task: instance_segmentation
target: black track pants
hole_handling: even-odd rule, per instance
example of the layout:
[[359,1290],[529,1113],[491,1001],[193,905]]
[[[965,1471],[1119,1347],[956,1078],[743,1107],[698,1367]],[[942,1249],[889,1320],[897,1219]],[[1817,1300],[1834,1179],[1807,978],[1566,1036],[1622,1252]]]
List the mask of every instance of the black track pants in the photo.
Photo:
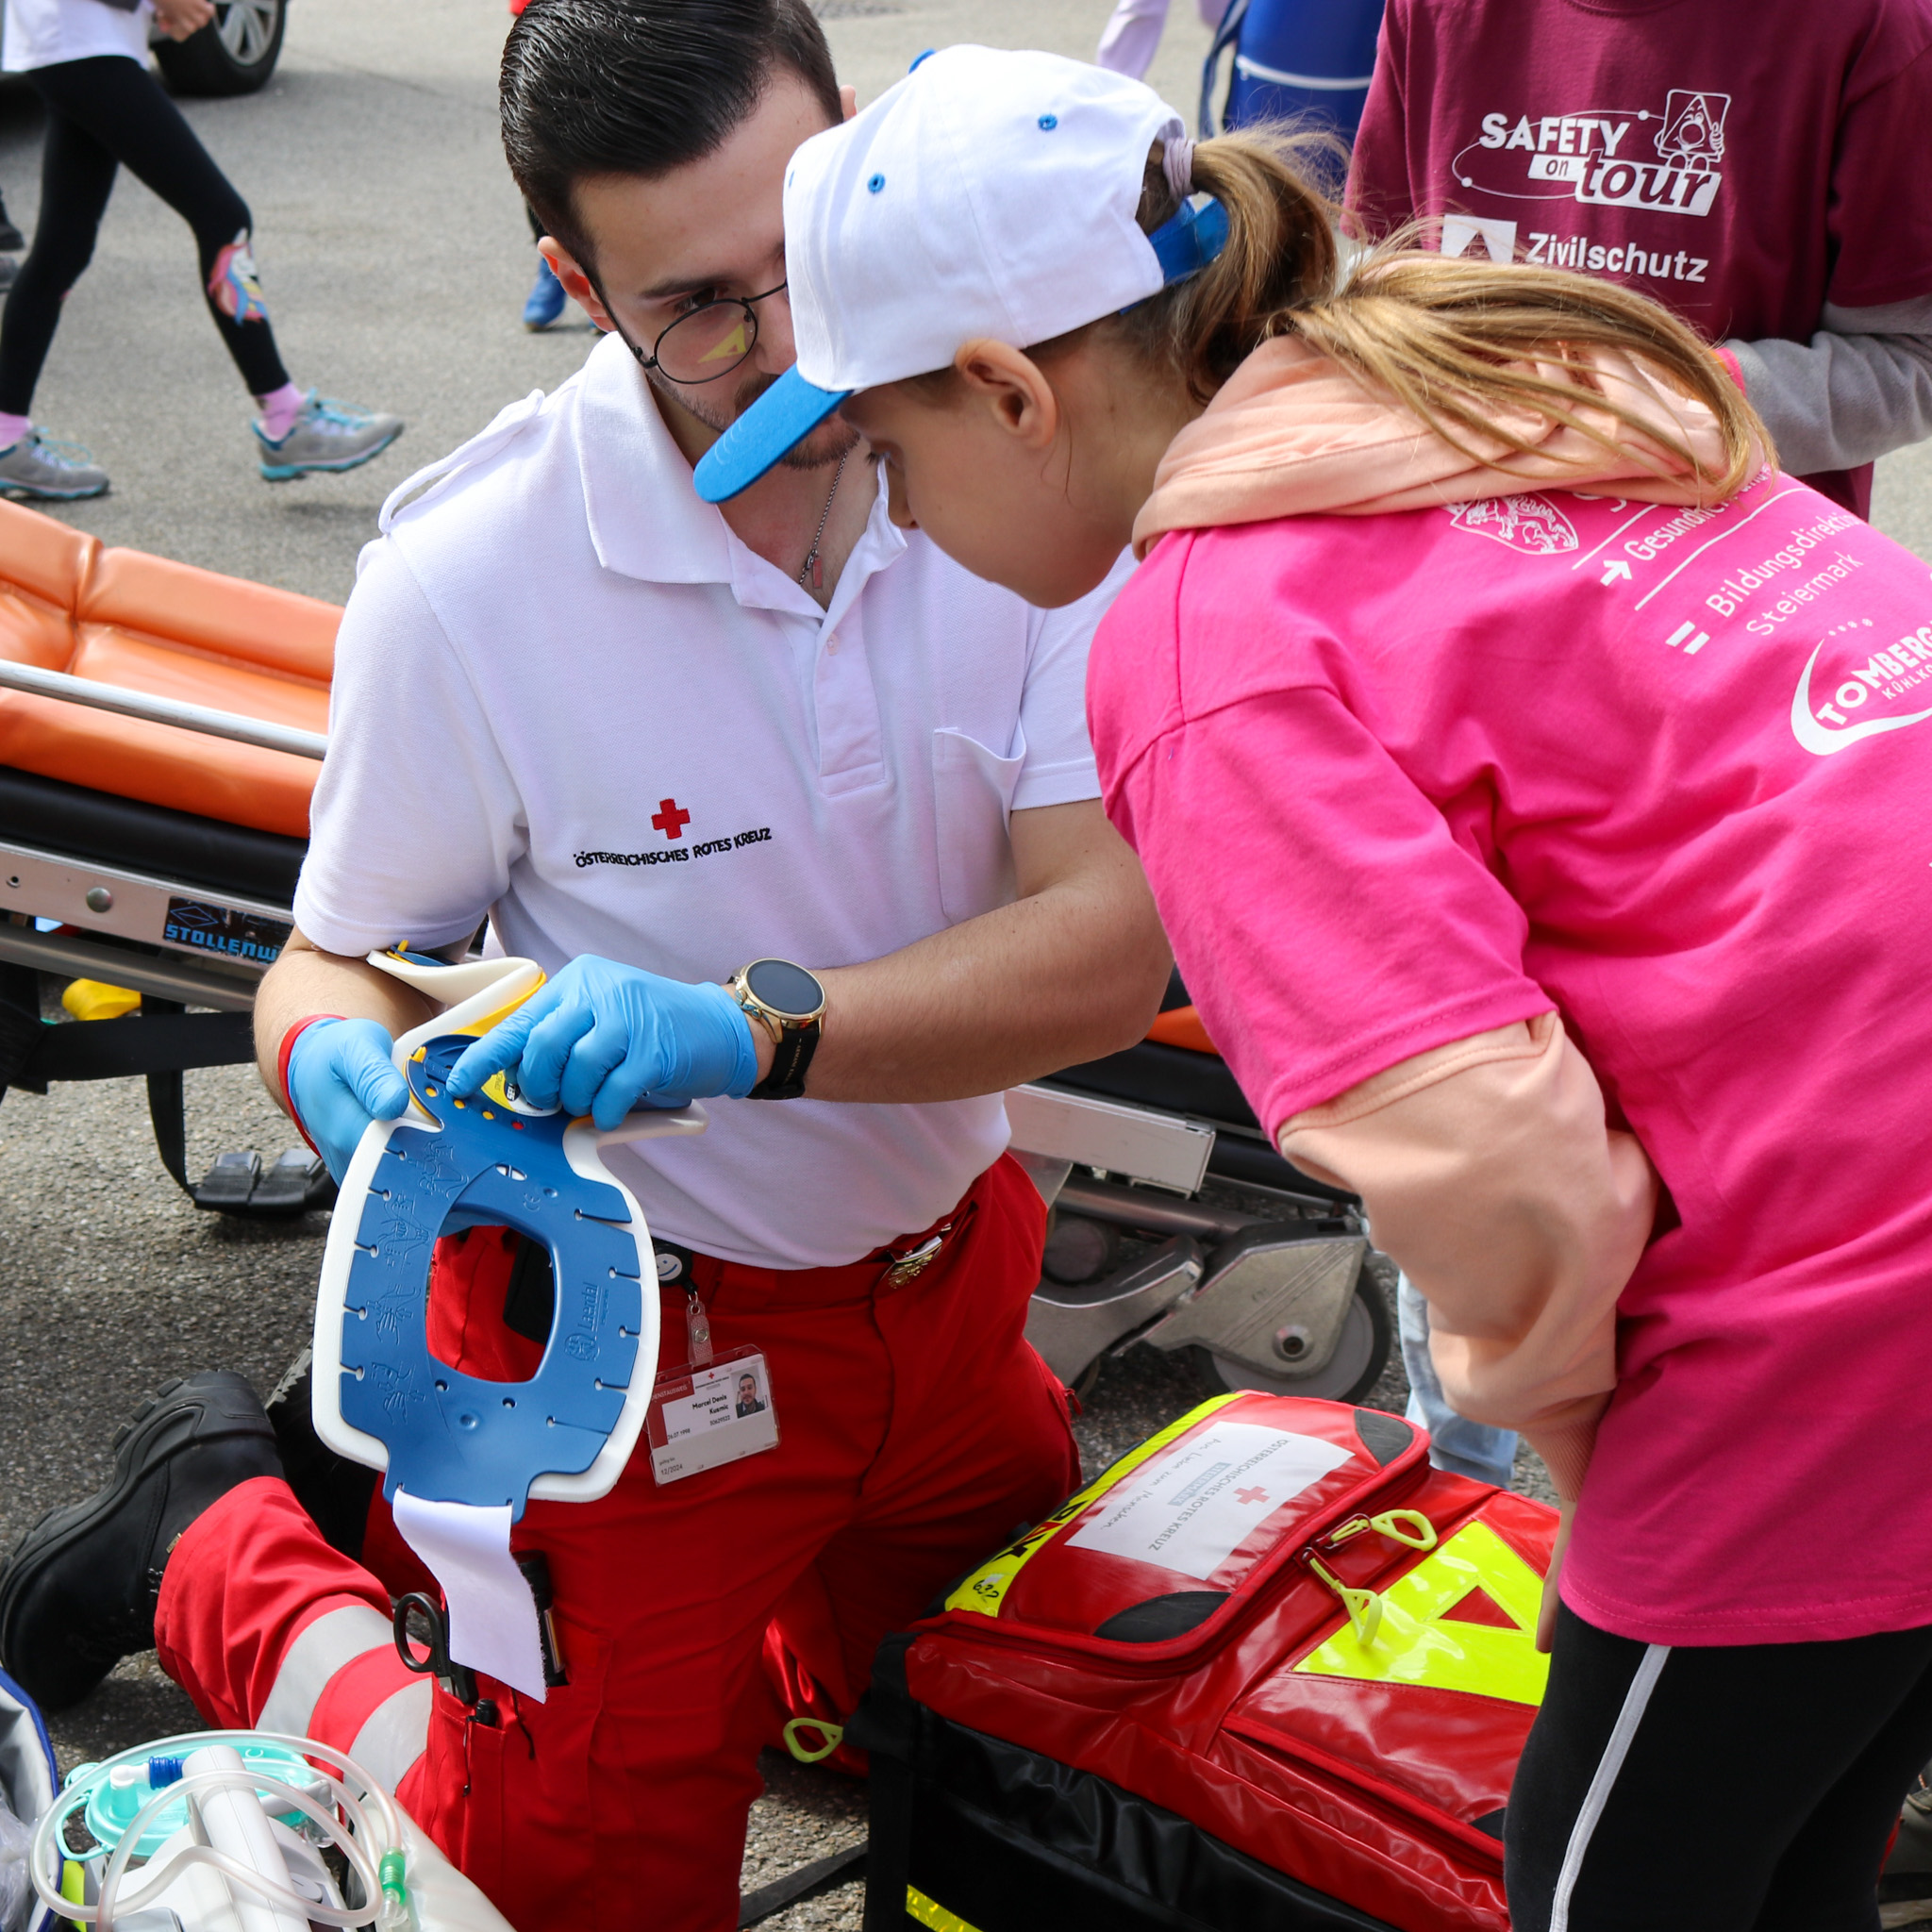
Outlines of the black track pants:
[[8,295],[0,330],[0,411],[25,416],[58,321],[61,300],[87,268],[119,165],[126,167],[189,223],[197,242],[202,292],[221,335],[252,394],[268,394],[288,383],[248,256],[251,212],[146,68],[129,58],[109,56],[55,64],[28,74],[47,110],[41,206],[33,243]]
[[1828,1642],[1698,1648],[1650,1646],[1599,1631],[1565,1607],[1560,1610],[1547,1693],[1517,1773],[1506,1818],[1506,1866],[1513,1932],[1877,1932],[1876,1884],[1890,1832],[1919,1768],[1932,1757],[1932,1627]]

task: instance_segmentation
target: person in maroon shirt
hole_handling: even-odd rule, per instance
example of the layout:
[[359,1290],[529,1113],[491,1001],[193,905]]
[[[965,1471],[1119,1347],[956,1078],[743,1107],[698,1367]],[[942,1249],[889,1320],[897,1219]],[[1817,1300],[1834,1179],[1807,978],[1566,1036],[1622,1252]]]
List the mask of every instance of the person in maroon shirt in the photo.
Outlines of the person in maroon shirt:
[[1480,252],[1605,275],[1664,303],[1729,353],[1750,400],[1773,432],[1784,467],[1861,516],[1869,513],[1873,460],[1932,433],[1932,179],[1924,144],[1932,122],[1932,3],[1921,0],[1390,0],[1347,188],[1352,224],[1375,236],[1415,218],[1439,225],[1443,253]]

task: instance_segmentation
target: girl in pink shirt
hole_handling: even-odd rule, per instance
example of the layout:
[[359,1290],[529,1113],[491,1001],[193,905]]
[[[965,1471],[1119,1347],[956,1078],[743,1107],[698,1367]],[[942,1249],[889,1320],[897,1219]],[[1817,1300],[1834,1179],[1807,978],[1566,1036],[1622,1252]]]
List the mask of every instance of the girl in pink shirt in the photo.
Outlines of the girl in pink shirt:
[[[956,49],[802,152],[786,216],[801,371],[863,431],[888,473],[892,510],[976,571],[1050,607],[1085,593],[1129,538],[1143,561],[1095,641],[1089,708],[1109,812],[1146,867],[1190,989],[1268,1130],[1294,1163],[1360,1192],[1382,1245],[1429,1297],[1437,1368],[1457,1410],[1528,1436],[1567,1500],[1550,1688],[1507,1811],[1507,1879],[1517,1932],[1829,1932],[1877,1925],[1874,1883],[1903,1792],[1932,1749],[1932,1497],[1913,1457],[1932,1386],[1932,601],[1925,565],[1777,468],[1759,423],[1706,346],[1646,297],[1557,271],[1407,254],[1372,255],[1341,276],[1328,214],[1281,147],[1251,134],[1192,144],[1077,90],[1052,114],[1048,57]],[[1196,272],[1125,308],[1103,273],[1122,208],[1165,253],[1190,193],[1213,195],[1228,232]],[[1054,243],[1083,325],[1037,340],[1017,275],[1045,221],[1094,237]],[[966,196],[971,210],[908,263],[866,195]],[[904,381],[865,373],[874,333],[954,344]],[[938,128],[948,168],[909,162]]]

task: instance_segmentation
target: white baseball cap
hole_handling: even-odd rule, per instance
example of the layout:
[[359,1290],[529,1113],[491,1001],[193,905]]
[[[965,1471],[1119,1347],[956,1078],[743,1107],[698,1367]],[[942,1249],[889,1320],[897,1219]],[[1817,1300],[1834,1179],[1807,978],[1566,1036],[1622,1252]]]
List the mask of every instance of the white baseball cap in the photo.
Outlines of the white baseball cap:
[[[1023,349],[1138,303],[1212,258],[1225,240],[1225,218],[1213,203],[1198,216],[1186,198],[1191,150],[1182,118],[1141,82],[1059,56],[961,45],[923,57],[912,72],[855,118],[803,143],[788,168],[784,198],[787,272],[798,361],[728,429],[696,467],[698,494],[718,503],[749,486],[855,391],[949,366],[964,342],[987,337]],[[1150,148],[1170,143],[1169,176],[1181,195],[1182,210],[1151,238],[1136,221]]]

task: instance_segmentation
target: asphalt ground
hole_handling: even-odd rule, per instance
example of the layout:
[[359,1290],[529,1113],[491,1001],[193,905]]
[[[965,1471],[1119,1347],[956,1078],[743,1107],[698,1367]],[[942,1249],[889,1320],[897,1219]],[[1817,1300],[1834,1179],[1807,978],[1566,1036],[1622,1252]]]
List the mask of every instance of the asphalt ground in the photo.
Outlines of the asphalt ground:
[[[405,415],[410,427],[398,448],[353,475],[269,488],[256,476],[246,397],[204,315],[188,232],[138,181],[119,183],[92,268],[71,295],[34,410],[48,429],[89,443],[115,479],[111,495],[58,513],[104,539],[340,601],[384,496],[405,476],[482,427],[503,404],[567,378],[594,341],[580,314],[541,336],[525,333],[517,317],[535,265],[519,201],[503,165],[494,125],[494,67],[508,20],[499,0],[294,0],[282,63],[269,90],[245,100],[183,103],[187,115],[254,208],[258,260],[286,359],[298,382]],[[111,1431],[161,1380],[201,1366],[233,1367],[267,1391],[306,1339],[324,1222],[267,1229],[196,1213],[154,1158],[138,1081],[9,1094],[0,1108],[0,1549],[48,1507],[89,1491],[106,1472]],[[871,99],[924,47],[966,40],[1091,54],[1108,0],[958,0],[950,6],[830,0],[822,8],[844,76]],[[747,1889],[852,1842],[863,1832],[862,1792],[841,1779],[772,1758],[746,1855]],[[64,1765],[192,1724],[194,1713],[149,1657],[132,1659],[53,1728]],[[1093,1467],[1192,1405],[1200,1393],[1183,1366],[1141,1349],[1106,1372],[1079,1428]],[[293,1137],[245,1069],[188,1074],[191,1168],[233,1146],[277,1152]],[[29,234],[38,197],[39,105],[28,88],[0,83],[0,192]],[[1932,450],[1881,464],[1875,521],[1932,559]],[[1178,0],[1153,82],[1191,119],[1205,39],[1188,0]],[[765,1922],[776,1927],[858,1926],[860,1887],[850,1884]],[[1406,1393],[1397,1365],[1370,1399],[1398,1409]]]

